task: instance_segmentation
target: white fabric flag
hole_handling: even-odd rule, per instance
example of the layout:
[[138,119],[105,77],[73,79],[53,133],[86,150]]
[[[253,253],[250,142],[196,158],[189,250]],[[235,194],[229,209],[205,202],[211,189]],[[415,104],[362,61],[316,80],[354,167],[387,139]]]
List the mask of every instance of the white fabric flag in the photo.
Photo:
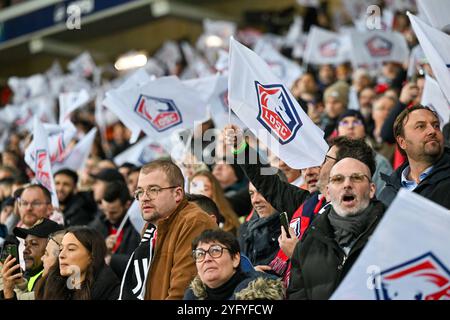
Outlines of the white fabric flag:
[[84,89],[79,92],[71,92],[61,93],[59,96],[59,124],[62,125],[64,121],[68,120],[72,112],[88,103],[90,99],[88,91]]
[[67,168],[77,172],[83,170],[87,159],[91,151],[95,138],[97,132],[97,128],[92,128],[70,151],[66,152],[67,154],[62,161],[57,161],[52,164],[53,171],[56,172],[64,168]]
[[306,46],[303,55],[303,60],[305,63],[318,64],[339,64],[349,60],[349,53],[345,44],[345,38],[348,35],[340,35],[337,33],[333,32],[314,26],[312,26],[309,32],[306,42]]
[[422,16],[426,18],[426,22],[432,26],[438,29],[443,30],[450,31],[450,19],[449,21],[450,13],[450,1],[440,0],[417,0],[417,5],[419,12]]
[[156,159],[163,157],[168,156],[168,154],[162,146],[151,137],[147,136],[140,141],[135,144],[116,156],[114,159],[114,163],[119,166],[126,162],[132,163],[137,166],[141,166],[150,162]]
[[352,48],[351,51],[352,63],[355,68],[362,66],[370,66],[375,64],[379,64],[383,62],[394,62],[403,63],[407,61],[409,57],[409,50],[406,40],[403,35],[397,32],[389,32],[378,30],[371,30],[373,31],[361,32],[353,32],[350,36]]
[[425,79],[425,83],[421,100],[421,104],[427,106],[431,107],[438,115],[440,119],[441,129],[449,121],[450,117],[450,105],[441,90],[438,83],[434,79],[427,75],[426,75]]
[[[48,149],[49,158],[51,162],[52,166],[56,163],[63,163],[69,151],[68,147],[70,143],[77,133],[77,129],[75,127],[70,121],[66,121],[63,126],[59,127],[59,129],[54,125],[47,130],[44,127],[44,131],[48,140]],[[34,162],[37,160],[34,158],[36,149],[35,136],[25,151],[25,155],[24,159],[26,163],[31,167],[29,168],[34,168]]]
[[295,81],[303,74],[303,70],[298,64],[282,55],[271,45],[265,41],[261,40],[255,45],[254,52],[260,57],[265,60],[270,67],[275,76],[280,79],[290,88],[291,88]]
[[106,92],[106,96],[103,101],[103,105],[113,112],[127,128],[131,131],[132,135],[130,143],[136,142],[139,135],[141,131],[141,129],[129,114],[129,108],[122,106],[124,105],[119,104],[109,95],[113,92],[120,90],[123,92],[127,92],[140,87],[149,82],[153,80],[148,73],[142,68],[141,68],[131,74],[117,89],[110,90]]
[[231,120],[229,114],[228,89],[228,76],[220,75],[222,76],[217,77],[215,84],[214,91],[209,100],[209,104],[211,112],[211,116],[216,127],[216,128],[221,129],[227,125],[229,120],[234,124],[235,124],[242,128],[248,127],[235,115],[234,111],[231,111]]
[[230,42],[229,102],[232,109],[237,115],[260,140],[272,150],[275,154],[292,168],[301,169],[320,165],[323,161],[329,146],[323,138],[323,133],[304,112],[298,103],[289,91],[271,71],[269,66],[255,53],[232,38]]
[[94,61],[92,57],[89,52],[84,52],[78,56],[73,60],[68,63],[68,69],[74,74],[84,77],[89,77],[93,73],[96,66]]
[[331,298],[338,300],[348,299],[369,300],[431,300],[450,299],[450,254],[448,247],[450,240],[450,215],[449,210],[413,192],[408,191],[402,188],[387,211],[358,259]]
[[[155,138],[160,138],[180,129],[193,128],[196,122],[205,122],[208,118],[205,114],[206,102],[200,98],[197,92],[186,86],[177,78],[173,77],[163,77],[149,82],[141,87],[134,87],[124,90],[120,88],[106,93],[108,98],[104,101],[104,105],[109,108],[118,115],[125,125],[133,122],[135,127],[128,127],[133,130],[137,127],[146,133],[146,134]],[[121,110],[122,117],[115,112]],[[127,123],[125,121],[127,117]]]
[[428,61],[430,64],[436,79],[442,91],[450,103],[450,36],[428,25],[415,16],[408,12],[407,14],[410,19],[412,27],[416,35]]
[[47,188],[51,194],[52,204],[55,208],[59,208],[59,203],[57,197],[56,192],[50,160],[50,155],[48,145],[48,138],[47,133],[41,123],[36,116],[34,119],[34,125],[33,138],[35,147],[34,152],[34,164],[30,167],[34,170],[35,174],[35,180],[40,184]]
[[127,220],[129,219],[131,223],[137,232],[140,233],[142,232],[145,225],[146,221],[143,219],[138,201],[134,200],[130,207],[129,208],[117,231],[117,233],[121,233],[120,232],[123,228]]

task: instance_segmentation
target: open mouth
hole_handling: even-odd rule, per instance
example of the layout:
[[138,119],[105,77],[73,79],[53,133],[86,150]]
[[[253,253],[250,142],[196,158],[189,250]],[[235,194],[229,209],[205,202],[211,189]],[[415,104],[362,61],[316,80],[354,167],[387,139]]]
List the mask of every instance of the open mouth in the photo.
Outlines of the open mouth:
[[344,195],[342,198],[342,203],[346,205],[350,205],[354,204],[355,200],[356,202],[356,197],[353,195]]

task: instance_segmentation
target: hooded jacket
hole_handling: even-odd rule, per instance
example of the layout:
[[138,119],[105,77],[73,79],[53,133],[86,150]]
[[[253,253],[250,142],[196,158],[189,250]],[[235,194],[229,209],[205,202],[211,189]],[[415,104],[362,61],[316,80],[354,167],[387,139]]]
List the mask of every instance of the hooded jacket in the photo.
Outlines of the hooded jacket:
[[[448,193],[450,190],[450,148],[445,147],[442,157],[433,165],[433,169],[425,179],[421,181],[413,191],[414,192],[449,209],[450,209],[450,197],[448,197]],[[378,198],[381,201],[387,206],[391,204],[397,193],[402,186],[401,183],[401,177],[403,170],[410,164],[406,162],[396,170],[389,176],[381,174],[382,179],[386,182],[386,186],[382,191]]]

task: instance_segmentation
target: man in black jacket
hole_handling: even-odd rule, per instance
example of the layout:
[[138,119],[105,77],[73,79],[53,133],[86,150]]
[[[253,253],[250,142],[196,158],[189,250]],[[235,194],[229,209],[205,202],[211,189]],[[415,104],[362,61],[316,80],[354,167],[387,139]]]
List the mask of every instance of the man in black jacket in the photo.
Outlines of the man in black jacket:
[[332,204],[322,214],[315,219],[303,236],[302,240],[296,246],[291,260],[292,266],[288,292],[288,299],[329,299],[332,294],[355,262],[381,218],[385,210],[385,206],[380,202],[374,199],[376,188],[371,179],[371,172],[368,166],[360,161],[353,158],[344,158],[336,163],[331,170],[327,191],[327,196]]
[[61,169],[54,174],[55,186],[58,199],[64,218],[64,225],[67,227],[77,225],[87,225],[94,219],[97,208],[97,206],[92,196],[89,192],[77,192],[78,175],[75,171],[68,169]]
[[407,157],[407,162],[398,168],[390,176],[382,175],[382,178],[386,181],[386,185],[378,198],[387,206],[393,201],[398,191],[402,187],[415,192],[449,209],[450,207],[450,197],[447,196],[450,189],[450,149],[444,146],[444,139],[440,126],[439,119],[435,112],[428,108],[420,105],[416,105],[403,111],[397,118],[394,124],[394,134],[399,148]]
[[[99,231],[105,238],[108,253],[106,260],[119,278],[122,278],[124,272],[128,261],[131,255],[140,243],[140,235],[135,229],[126,215],[131,202],[128,190],[125,183],[121,181],[113,181],[106,186],[102,201],[102,209],[103,215],[95,219],[89,226]],[[119,229],[124,219],[128,219],[120,230]]]

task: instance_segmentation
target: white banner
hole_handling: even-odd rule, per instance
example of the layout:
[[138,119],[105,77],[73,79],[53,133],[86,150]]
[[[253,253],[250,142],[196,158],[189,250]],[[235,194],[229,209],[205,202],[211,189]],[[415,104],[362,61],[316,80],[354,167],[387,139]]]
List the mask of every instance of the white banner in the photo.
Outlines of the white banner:
[[435,28],[442,30],[450,31],[450,1],[440,0],[416,0],[420,16],[425,18],[425,22]]
[[[104,105],[119,116],[120,120],[128,127],[132,130],[136,130],[136,127],[143,131],[148,135],[158,139],[168,135],[172,132],[175,131],[194,127],[195,122],[205,122],[208,118],[205,114],[206,102],[201,99],[197,93],[190,88],[186,86],[177,78],[173,77],[163,77],[147,83],[142,86],[135,86],[128,89],[121,88],[107,92]],[[131,129],[127,123],[133,123]]]
[[95,138],[97,132],[97,128],[92,128],[67,154],[62,161],[57,161],[52,164],[53,171],[56,172],[64,168],[67,168],[77,172],[83,170],[87,159],[91,151]]
[[358,259],[331,298],[337,300],[351,299],[364,300],[431,300],[450,299],[450,254],[448,247],[450,240],[450,215],[449,210],[413,192],[408,191],[402,188],[381,221]]
[[281,159],[293,168],[298,169],[321,165],[329,146],[323,138],[323,133],[304,112],[287,88],[271,71],[269,66],[258,55],[235,40],[231,37],[230,44],[229,95],[229,102],[232,109],[241,120],[247,125],[249,129]]
[[417,37],[427,59],[432,69],[439,86],[449,102],[450,102],[450,36],[428,25],[415,16],[409,13],[407,13],[410,19],[412,27]]
[[306,41],[306,46],[303,55],[303,60],[305,63],[318,64],[339,64],[350,60],[347,42],[347,35],[339,35],[338,33],[332,32],[312,25]]
[[34,129],[33,133],[35,150],[34,151],[34,165],[31,166],[35,173],[35,180],[40,184],[47,188],[51,194],[52,204],[55,208],[59,208],[59,203],[57,198],[51,165],[50,160],[50,155],[48,145],[48,138],[47,133],[41,123],[36,116],[34,119]]
[[404,63],[408,61],[409,55],[409,50],[406,40],[403,35],[397,32],[389,32],[377,30],[363,32],[354,32],[350,34],[352,50],[351,51],[352,63],[355,68],[362,66],[370,66],[375,64],[379,64],[383,62],[391,62]]
[[69,120],[72,112],[88,103],[90,99],[88,91],[84,89],[79,92],[71,92],[61,93],[59,96],[59,124],[62,125],[64,121]]
[[438,115],[440,119],[441,129],[449,121],[450,117],[450,105],[441,90],[438,83],[434,79],[427,75],[426,75],[421,102],[422,105],[431,107]]
[[114,162],[117,166],[121,166],[123,163],[128,162],[133,164],[137,166],[141,166],[150,162],[156,159],[163,157],[168,156],[168,154],[163,147],[152,138],[147,136],[115,157]]

